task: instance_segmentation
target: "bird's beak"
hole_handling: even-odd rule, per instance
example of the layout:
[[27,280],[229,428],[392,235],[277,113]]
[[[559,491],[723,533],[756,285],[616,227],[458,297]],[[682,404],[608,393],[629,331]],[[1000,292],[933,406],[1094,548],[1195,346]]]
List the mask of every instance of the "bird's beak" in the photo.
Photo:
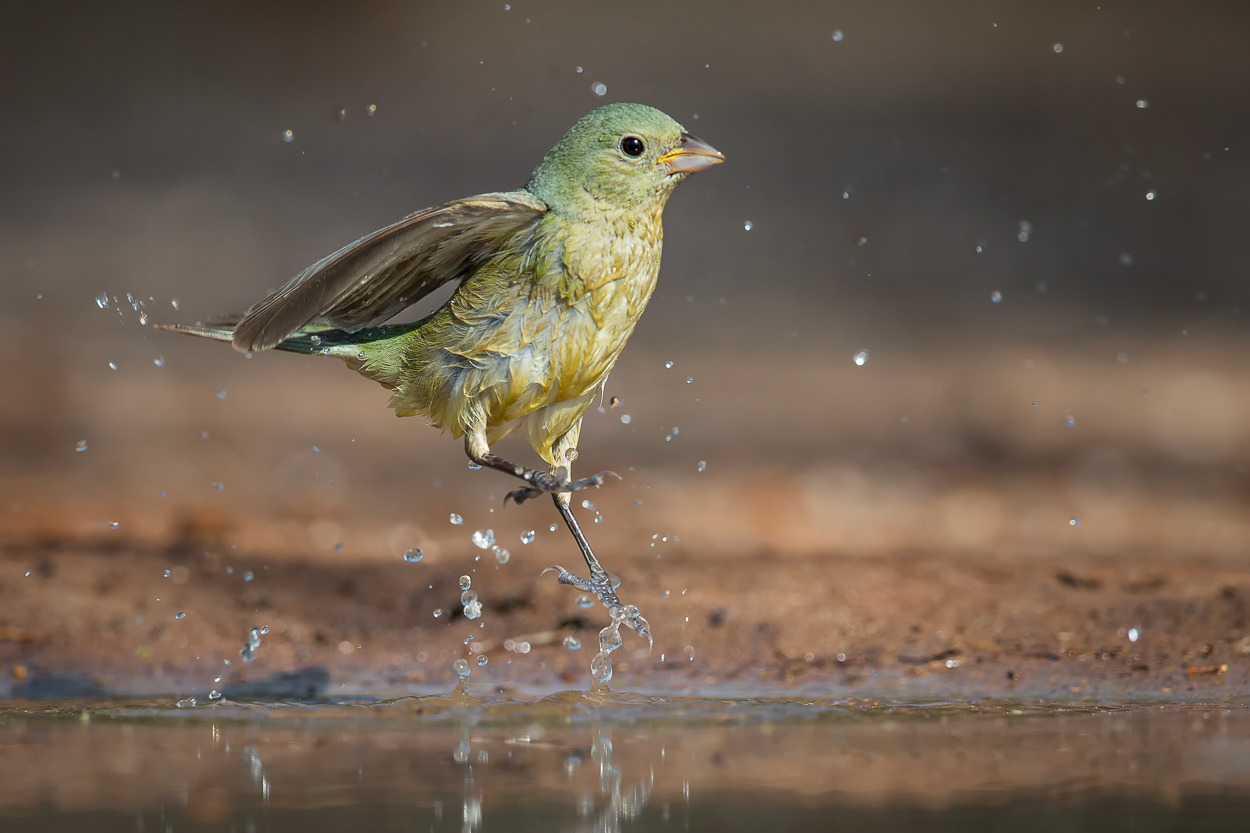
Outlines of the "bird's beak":
[[658,158],[656,164],[663,165],[669,174],[690,173],[702,170],[723,162],[725,158],[723,154],[702,140],[690,134],[683,132],[678,146]]

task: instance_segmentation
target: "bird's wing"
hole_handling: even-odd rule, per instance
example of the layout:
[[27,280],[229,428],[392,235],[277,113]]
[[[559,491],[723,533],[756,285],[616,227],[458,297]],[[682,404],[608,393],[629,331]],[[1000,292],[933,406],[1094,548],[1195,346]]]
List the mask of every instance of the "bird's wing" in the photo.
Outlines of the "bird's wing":
[[444,284],[467,277],[502,249],[526,245],[547,205],[529,193],[525,191],[479,195],[423,210],[370,234],[307,267],[277,291],[251,308],[233,331],[233,347],[243,352],[271,349],[307,324],[318,320],[349,331],[383,322]]

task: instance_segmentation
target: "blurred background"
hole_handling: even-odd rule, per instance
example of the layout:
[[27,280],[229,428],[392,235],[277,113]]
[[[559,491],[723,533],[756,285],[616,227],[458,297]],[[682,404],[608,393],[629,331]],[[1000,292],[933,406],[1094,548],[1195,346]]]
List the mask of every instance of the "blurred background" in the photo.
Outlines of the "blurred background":
[[[607,387],[620,403],[586,415],[580,467],[622,473],[582,511],[603,557],[646,602],[680,593],[662,559],[688,564],[707,595],[739,596],[719,564],[801,562],[804,579],[825,584],[820,565],[910,553],[926,560],[1083,558],[1185,571],[1213,561],[1241,567],[1250,537],[1250,369],[1246,328],[1250,112],[1245,106],[1247,11],[1240,4],[908,2],[662,4],[658,2],[226,3],[7,4],[0,51],[5,129],[0,132],[0,341],[9,359],[0,380],[0,544],[5,560],[0,658],[20,669],[91,634],[108,634],[126,658],[150,644],[170,662],[197,662],[214,639],[241,645],[249,617],[294,615],[246,595],[242,569],[343,570],[300,597],[315,607],[344,588],[361,565],[378,565],[409,594],[437,570],[487,573],[494,587],[531,588],[545,565],[578,558],[548,504],[502,508],[505,478],[467,469],[460,444],[386,410],[387,392],[333,362],[283,354],[253,356],[150,328],[245,309],[313,260],[413,210],[470,194],[520,187],[543,154],[586,111],[612,100],[659,106],[729,159],[683,184],[669,204],[661,285]],[[177,609],[218,629],[179,638],[162,568],[118,566],[142,557],[194,559],[224,582],[220,598],[183,579]],[[392,612],[430,626],[437,601],[411,597]],[[512,561],[472,545],[470,532],[490,528]],[[416,545],[426,554],[421,578],[399,556]],[[134,609],[163,625],[134,637]],[[358,634],[319,640],[349,655]],[[216,618],[226,597],[237,601],[239,621]],[[565,587],[543,595],[575,611]],[[528,461],[525,444],[508,440],[504,452]]]

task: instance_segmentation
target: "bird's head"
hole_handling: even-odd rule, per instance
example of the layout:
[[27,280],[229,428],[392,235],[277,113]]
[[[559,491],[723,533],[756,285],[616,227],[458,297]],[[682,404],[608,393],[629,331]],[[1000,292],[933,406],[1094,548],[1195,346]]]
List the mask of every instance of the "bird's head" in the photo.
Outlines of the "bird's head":
[[685,132],[681,125],[657,109],[640,104],[616,103],[600,107],[581,118],[546,156],[532,176],[526,188],[556,210],[585,210],[661,208],[677,183],[692,173],[725,161],[723,155],[708,144]]

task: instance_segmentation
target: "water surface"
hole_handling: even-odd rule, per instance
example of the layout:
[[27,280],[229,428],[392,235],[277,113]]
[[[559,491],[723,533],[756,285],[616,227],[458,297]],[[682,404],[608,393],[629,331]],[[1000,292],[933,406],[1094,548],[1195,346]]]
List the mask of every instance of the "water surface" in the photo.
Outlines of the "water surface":
[[777,700],[709,700],[571,693],[533,700],[424,696],[377,703],[239,704],[177,708],[162,702],[71,706],[10,704],[0,716],[0,831],[562,830],[1136,830],[1243,829],[1250,812],[1250,716],[1242,704],[1118,707],[1000,704],[898,704]]

